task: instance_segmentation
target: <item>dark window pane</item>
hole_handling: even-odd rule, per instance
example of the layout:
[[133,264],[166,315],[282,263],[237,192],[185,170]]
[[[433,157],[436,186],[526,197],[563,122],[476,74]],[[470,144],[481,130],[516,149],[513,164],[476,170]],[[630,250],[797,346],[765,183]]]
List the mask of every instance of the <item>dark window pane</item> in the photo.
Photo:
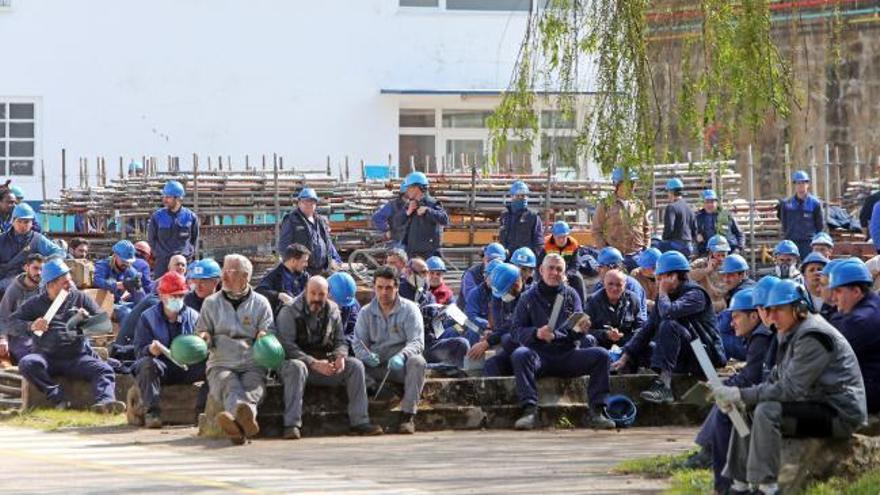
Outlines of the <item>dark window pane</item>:
[[429,162],[433,172],[436,168],[434,157],[435,153],[435,139],[434,135],[426,136],[400,135],[399,140],[399,156],[400,163],[399,174],[402,176],[414,170],[411,165],[414,164],[417,171],[426,171]]
[[439,0],[400,0],[400,6],[405,7],[438,7],[439,3]]
[[0,141],[0,157],[5,157],[6,155],[6,142],[4,141]]
[[442,126],[446,128],[483,128],[487,127],[487,118],[491,115],[492,111],[453,110],[444,110],[442,117]]
[[16,138],[34,138],[34,123],[12,123],[12,121],[9,125],[9,137]]
[[530,5],[530,0],[447,0],[446,6],[448,10],[467,10],[490,11],[529,11]]
[[34,119],[34,104],[10,104],[10,119]]
[[4,122],[0,122],[0,137],[6,137],[6,123]]
[[5,119],[6,117],[6,104],[4,103],[0,103],[0,119]]
[[4,160],[0,160],[0,175],[6,175],[6,161]]
[[35,149],[33,141],[9,141],[9,156],[14,157],[34,157],[34,149]]
[[435,110],[410,109],[401,109],[399,117],[399,127],[435,127]]
[[33,175],[34,163],[32,160],[15,160],[9,162],[9,175]]
[[561,111],[542,111],[541,118],[541,128],[550,129],[554,128],[559,129],[574,129],[575,127],[574,116],[570,114],[568,115]]

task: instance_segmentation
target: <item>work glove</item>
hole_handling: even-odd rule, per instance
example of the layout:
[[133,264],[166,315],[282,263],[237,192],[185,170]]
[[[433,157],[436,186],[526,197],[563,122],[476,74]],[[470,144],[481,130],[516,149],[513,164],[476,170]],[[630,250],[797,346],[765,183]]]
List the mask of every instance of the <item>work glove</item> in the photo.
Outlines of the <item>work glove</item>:
[[295,299],[288,294],[284,292],[280,292],[278,295],[278,298],[282,305],[286,306],[292,304],[294,300]]
[[739,387],[720,385],[712,388],[711,394],[717,405],[723,412],[728,413],[734,408],[742,404],[742,397]]
[[379,366],[380,362],[379,356],[375,353],[371,352],[362,362],[367,366],[373,368]]
[[405,360],[404,356],[400,354],[396,354],[389,360],[387,365],[389,369],[397,371],[403,369],[405,364]]

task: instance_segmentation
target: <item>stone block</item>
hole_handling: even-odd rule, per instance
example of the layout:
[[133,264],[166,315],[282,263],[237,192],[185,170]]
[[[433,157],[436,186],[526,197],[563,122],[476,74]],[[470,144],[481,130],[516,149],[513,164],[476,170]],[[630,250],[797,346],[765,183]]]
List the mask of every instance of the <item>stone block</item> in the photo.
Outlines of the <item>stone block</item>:
[[[188,425],[197,424],[199,413],[201,412],[197,410],[198,398],[204,382],[199,382],[194,384],[166,385],[162,387],[160,403],[161,417],[163,424],[176,425]],[[146,410],[142,403],[139,387],[135,386],[129,388],[126,399],[127,407],[126,413],[129,424],[139,426],[144,425],[144,417]]]
[[[88,409],[94,402],[94,393],[90,382],[64,377],[57,377],[56,379],[74,409]],[[27,410],[38,408],[49,408],[53,406],[46,396],[27,380],[22,380],[22,409]],[[115,391],[116,399],[124,401],[130,388],[135,386],[134,378],[130,375],[116,375]]]
[[800,493],[813,482],[827,479],[832,476],[839,477],[854,478],[880,465],[880,437],[856,434],[846,439],[784,439],[782,450],[782,462],[779,478],[780,488],[783,493]]

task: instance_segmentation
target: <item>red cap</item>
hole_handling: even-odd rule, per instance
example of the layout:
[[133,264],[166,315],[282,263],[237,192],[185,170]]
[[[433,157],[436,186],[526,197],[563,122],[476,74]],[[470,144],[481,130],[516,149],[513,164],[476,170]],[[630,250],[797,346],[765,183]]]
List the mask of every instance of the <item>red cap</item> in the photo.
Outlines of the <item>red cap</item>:
[[145,241],[137,241],[134,245],[136,251],[147,257],[151,256],[151,248],[149,244]]
[[172,271],[165,274],[159,279],[158,290],[158,294],[169,295],[180,295],[188,293],[188,288],[184,276],[177,272]]

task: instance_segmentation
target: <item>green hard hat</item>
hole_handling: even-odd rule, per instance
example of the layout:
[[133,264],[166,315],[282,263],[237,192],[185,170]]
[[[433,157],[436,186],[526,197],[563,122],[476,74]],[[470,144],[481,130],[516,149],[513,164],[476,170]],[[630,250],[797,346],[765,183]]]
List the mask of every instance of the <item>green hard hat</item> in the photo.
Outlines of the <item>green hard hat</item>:
[[172,357],[178,362],[187,366],[199,363],[208,358],[208,350],[206,342],[201,338],[195,335],[180,335],[172,341],[170,349]]
[[275,335],[269,334],[256,340],[253,346],[253,357],[255,362],[260,366],[269,369],[276,369],[281,366],[285,358],[285,351]]

